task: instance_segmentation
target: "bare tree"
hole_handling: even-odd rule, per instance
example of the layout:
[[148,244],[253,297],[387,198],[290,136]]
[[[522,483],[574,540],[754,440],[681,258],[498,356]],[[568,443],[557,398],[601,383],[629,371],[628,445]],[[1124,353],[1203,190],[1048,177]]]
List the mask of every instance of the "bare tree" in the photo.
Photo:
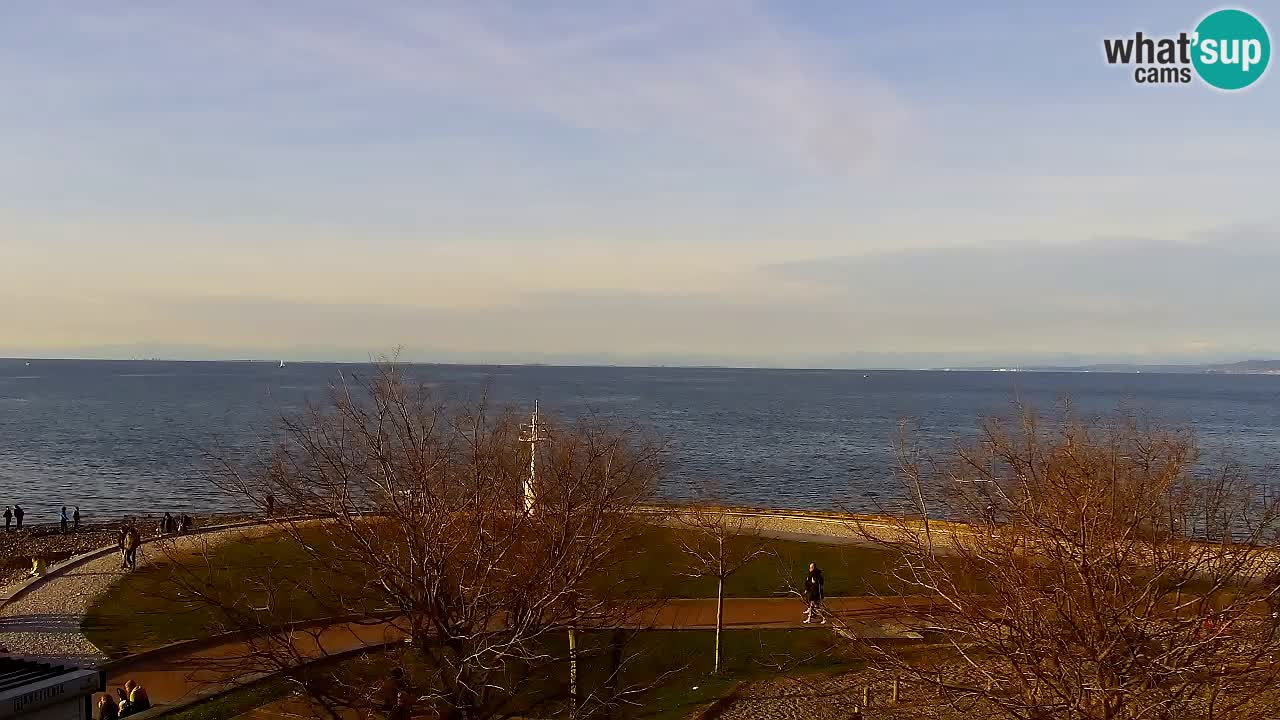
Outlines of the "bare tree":
[[714,486],[704,483],[698,487],[694,502],[676,509],[673,515],[688,532],[680,534],[680,544],[686,563],[682,575],[699,578],[706,577],[715,579],[717,583],[717,595],[713,673],[718,674],[720,670],[724,591],[726,581],[753,560],[768,551],[767,543],[761,535],[758,518],[726,511]]
[[[621,430],[593,418],[566,425],[547,420],[547,439],[538,450],[535,508],[527,512],[523,487],[530,475],[529,448],[520,442],[520,419],[514,411],[495,411],[485,402],[457,404],[407,380],[397,366],[383,365],[369,378],[350,378],[334,387],[329,404],[284,420],[283,439],[268,459],[250,467],[224,462],[221,488],[261,508],[269,495],[291,518],[276,523],[295,552],[285,559],[266,560],[252,570],[174,563],[177,591],[185,601],[211,611],[221,629],[244,631],[254,657],[240,668],[283,671],[297,679],[300,690],[336,718],[344,708],[370,708],[369,685],[303,675],[304,662],[326,654],[325,629],[281,628],[281,622],[319,616],[345,616],[341,631],[403,641],[393,660],[413,668],[408,674],[418,705],[437,707],[443,716],[474,720],[539,712],[566,701],[564,628],[623,626],[635,618],[645,597],[619,570],[629,542],[643,527],[634,507],[650,498],[661,468],[662,449],[643,433]],[[610,700],[628,695],[613,679]]]
[[1018,423],[986,422],[978,442],[937,460],[914,455],[902,463],[906,488],[941,516],[926,536],[914,520],[899,519],[896,532],[867,535],[904,553],[896,593],[933,597],[933,606],[903,609],[938,642],[928,651],[869,645],[883,669],[929,690],[958,710],[1028,720],[1066,719],[1093,720],[1269,718],[1280,716],[1280,693],[1276,692],[1280,638],[1276,609],[1279,555],[1274,544],[1280,512],[1274,502],[1263,501],[1236,465],[1205,473],[1194,443],[1186,434],[1165,432],[1124,415],[1093,428],[1067,418],[1046,428],[1029,412]]

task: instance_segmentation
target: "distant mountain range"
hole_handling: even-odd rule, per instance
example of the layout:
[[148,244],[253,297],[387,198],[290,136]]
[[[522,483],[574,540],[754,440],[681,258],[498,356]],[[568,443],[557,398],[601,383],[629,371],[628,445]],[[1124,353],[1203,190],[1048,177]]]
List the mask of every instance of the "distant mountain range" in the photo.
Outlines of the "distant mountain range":
[[1175,364],[1155,365],[1119,363],[1065,366],[1030,366],[1013,368],[1005,367],[964,368],[974,370],[991,370],[1045,372],[1131,372],[1213,374],[1271,374],[1280,375],[1280,360],[1246,360],[1231,363],[1191,364]]
[[[1151,357],[1164,362],[1141,362],[1145,358],[1126,355],[1089,355],[1063,353],[1052,355],[990,355],[943,353],[887,353],[873,352],[775,357],[744,357],[686,354],[522,353],[518,352],[472,353],[451,352],[435,349],[422,349],[402,353],[400,362],[437,364],[626,367],[668,367],[865,370],[921,370],[1152,373],[1217,374],[1261,374],[1280,375],[1280,359],[1252,359],[1237,361],[1231,356],[1218,356],[1219,362],[1199,363],[1197,357],[1177,356]],[[367,363],[378,354],[309,346],[294,346],[271,349],[217,348],[198,346],[162,346],[119,345],[61,350],[58,354],[32,349],[0,348],[0,361],[7,358],[27,360],[64,358],[73,359],[134,360],[145,358],[173,361],[254,361],[274,364],[280,362]],[[1258,349],[1258,355],[1273,353]],[[1249,357],[1241,352],[1233,357]]]

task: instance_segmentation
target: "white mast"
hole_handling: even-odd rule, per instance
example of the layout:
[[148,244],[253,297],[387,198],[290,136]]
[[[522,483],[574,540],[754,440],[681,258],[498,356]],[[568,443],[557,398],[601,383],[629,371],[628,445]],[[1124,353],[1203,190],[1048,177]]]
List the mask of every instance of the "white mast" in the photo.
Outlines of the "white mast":
[[524,484],[524,508],[526,514],[533,515],[536,501],[536,450],[538,443],[546,442],[545,428],[539,418],[539,411],[538,400],[535,401],[530,423],[522,426],[523,432],[521,441],[530,444],[530,466],[529,475]]

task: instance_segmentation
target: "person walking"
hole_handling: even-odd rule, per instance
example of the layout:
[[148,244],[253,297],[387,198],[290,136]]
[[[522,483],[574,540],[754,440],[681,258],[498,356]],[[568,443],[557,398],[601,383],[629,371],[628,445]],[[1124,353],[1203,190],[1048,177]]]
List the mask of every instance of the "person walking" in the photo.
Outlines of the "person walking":
[[16,522],[16,529],[21,531],[25,512],[20,505],[16,504],[14,506],[14,515]]
[[173,518],[169,512],[166,512],[162,520],[161,527],[161,534],[164,535],[172,534],[175,529],[175,523]]
[[81,514],[78,506],[75,506],[74,512],[72,517],[73,519],[73,531],[78,532],[80,526],[81,518]]
[[137,566],[137,555],[141,542],[140,532],[131,524],[127,530],[126,543],[126,548],[130,570],[136,570]]
[[825,618],[821,616],[821,604],[824,598],[824,577],[821,570],[814,563],[810,563],[808,575],[805,580],[805,597],[806,601],[805,624],[811,623],[816,616],[820,624],[825,624]]
[[120,546],[122,553],[122,569],[136,570],[137,552],[140,542],[140,536],[137,530],[132,524],[127,523],[121,528],[120,542]]
[[122,561],[121,569],[127,569],[128,563],[127,555],[125,549],[128,525],[126,523],[121,525],[117,538],[117,546],[120,552]]
[[60,532],[64,534],[68,531],[69,518],[66,506],[62,506],[60,514]]
[[265,499],[266,510],[266,514],[268,518],[272,517],[274,512],[274,508],[275,500],[273,495],[268,494]]
[[3,514],[5,521],[5,531],[8,532],[11,530],[11,526],[13,517],[12,509],[8,506],[6,506]]

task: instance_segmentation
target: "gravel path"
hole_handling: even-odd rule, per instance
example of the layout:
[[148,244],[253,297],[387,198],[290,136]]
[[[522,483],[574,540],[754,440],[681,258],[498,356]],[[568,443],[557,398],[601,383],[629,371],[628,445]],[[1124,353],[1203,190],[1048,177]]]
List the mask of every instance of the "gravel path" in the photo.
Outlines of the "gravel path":
[[741,688],[735,701],[718,716],[719,720],[846,720],[853,716],[853,708],[862,706],[862,689],[868,685],[873,688],[870,707],[862,708],[864,720],[972,720],[990,715],[990,710],[976,707],[959,709],[935,698],[925,690],[912,690],[902,685],[900,702],[892,703],[889,684],[882,675],[869,671],[828,675],[816,675],[804,677],[777,677],[751,682]]
[[[49,579],[0,609],[0,646],[12,654],[56,658],[85,663],[100,662],[105,656],[80,631],[81,622],[92,601],[124,575],[119,553],[110,553]],[[171,552],[187,552],[252,532],[266,532],[269,526],[254,526],[209,532],[162,541],[170,544],[167,549],[154,542],[144,544],[139,548],[138,565],[142,566]]]
[[855,676],[817,677],[800,679],[782,677],[750,683],[742,688],[738,697],[719,717],[724,720],[846,720],[850,717],[852,708],[860,703],[859,690]]

